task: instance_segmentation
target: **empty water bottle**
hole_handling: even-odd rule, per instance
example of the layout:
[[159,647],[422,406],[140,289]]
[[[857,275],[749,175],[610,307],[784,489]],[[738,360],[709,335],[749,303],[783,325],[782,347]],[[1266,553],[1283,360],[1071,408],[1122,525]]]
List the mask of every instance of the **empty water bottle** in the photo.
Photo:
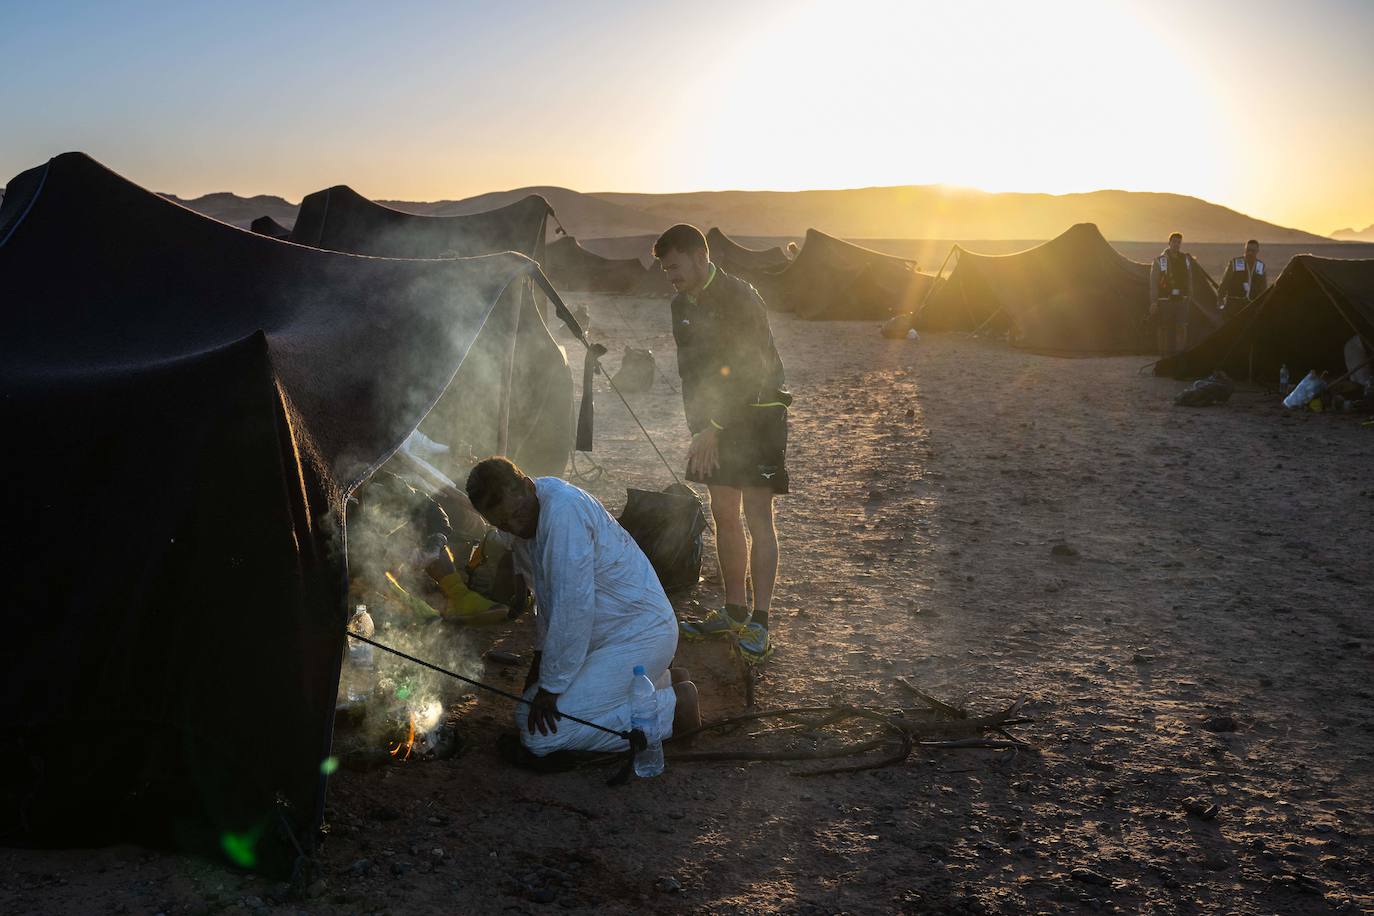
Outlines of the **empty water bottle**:
[[1281,366],[1279,377],[1279,384],[1281,397],[1285,396],[1289,393],[1290,373],[1286,363]]
[[647,748],[635,754],[634,769],[637,776],[644,777],[656,776],[662,773],[665,765],[662,743],[658,727],[657,691],[653,683],[648,677],[644,666],[636,665],[633,670],[633,676],[630,688],[631,718],[631,727],[642,731],[648,742]]

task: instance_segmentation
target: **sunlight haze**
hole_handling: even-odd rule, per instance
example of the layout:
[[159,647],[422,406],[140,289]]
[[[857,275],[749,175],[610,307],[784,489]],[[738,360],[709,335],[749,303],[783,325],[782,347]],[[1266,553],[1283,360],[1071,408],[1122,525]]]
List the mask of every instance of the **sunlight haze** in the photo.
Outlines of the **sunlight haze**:
[[1272,222],[1320,233],[1374,223],[1374,104],[1369,93],[1374,4],[1326,0],[1298,7],[1272,2],[1052,2],[1046,3],[702,2],[670,12],[642,3],[525,4],[347,3],[314,6],[55,3],[11,7],[0,32],[0,80],[22,90],[0,96],[0,180],[63,150],[82,149],[144,185],[188,197],[214,191],[279,194],[294,201],[320,187],[343,182],[374,198],[434,200],[531,185],[560,185],[586,191],[784,190],[922,184],[1051,193],[1112,189],[1164,191],[1197,196]]

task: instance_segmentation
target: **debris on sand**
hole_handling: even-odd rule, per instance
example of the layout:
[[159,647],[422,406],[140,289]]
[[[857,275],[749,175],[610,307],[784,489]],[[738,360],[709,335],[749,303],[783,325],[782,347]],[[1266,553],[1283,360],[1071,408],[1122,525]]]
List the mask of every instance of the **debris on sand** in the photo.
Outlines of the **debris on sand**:
[[1061,542],[1052,546],[1050,553],[1053,557],[1060,558],[1073,558],[1079,556],[1079,552],[1074,548],[1066,543]]
[[1188,814],[1207,821],[1215,819],[1220,810],[1219,805],[1197,797],[1188,797],[1183,800],[1182,807]]
[[1202,728],[1210,732],[1219,733],[1225,733],[1238,731],[1238,721],[1230,715],[1220,715],[1207,718],[1202,724]]

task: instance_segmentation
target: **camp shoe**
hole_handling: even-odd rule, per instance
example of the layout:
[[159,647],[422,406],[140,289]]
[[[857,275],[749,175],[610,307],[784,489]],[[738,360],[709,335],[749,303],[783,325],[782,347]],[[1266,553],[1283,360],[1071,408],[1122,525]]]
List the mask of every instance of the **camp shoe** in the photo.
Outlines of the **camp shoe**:
[[738,639],[738,648],[745,661],[750,664],[758,664],[768,659],[773,652],[768,626],[750,622]]
[[701,621],[683,620],[679,622],[680,633],[690,640],[698,640],[720,635],[731,635],[738,636],[744,632],[748,624],[749,617],[738,621],[722,609],[711,610]]

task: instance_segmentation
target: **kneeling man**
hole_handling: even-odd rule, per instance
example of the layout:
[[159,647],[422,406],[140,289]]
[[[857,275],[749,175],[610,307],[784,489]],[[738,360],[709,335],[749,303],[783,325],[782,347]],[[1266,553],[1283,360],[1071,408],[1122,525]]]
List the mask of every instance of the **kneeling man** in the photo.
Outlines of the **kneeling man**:
[[531,705],[516,711],[523,744],[538,757],[559,750],[612,751],[625,749],[624,739],[559,718],[563,712],[621,731],[631,728],[629,690],[635,665],[643,665],[658,689],[659,736],[666,739],[674,729],[694,728],[700,719],[696,689],[683,670],[669,668],[677,647],[678,627],[674,612],[650,563],[633,539],[593,496],[556,477],[529,478],[506,458],[488,458],[472,468],[465,487],[473,507],[493,526],[511,535],[517,573],[523,575],[536,600],[537,646],[524,695]]

